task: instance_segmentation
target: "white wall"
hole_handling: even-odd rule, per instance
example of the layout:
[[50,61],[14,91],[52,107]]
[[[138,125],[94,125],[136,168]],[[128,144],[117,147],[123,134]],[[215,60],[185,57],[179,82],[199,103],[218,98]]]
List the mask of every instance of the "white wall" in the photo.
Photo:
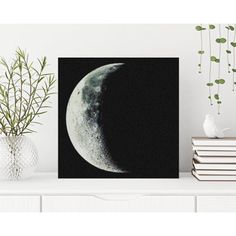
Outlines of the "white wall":
[[[130,57],[134,56],[139,57],[180,57],[180,171],[189,171],[191,168],[191,160],[192,156],[191,147],[191,136],[203,135],[202,124],[204,117],[206,113],[211,113],[217,116],[215,108],[209,108],[207,97],[207,89],[205,85],[207,81],[207,73],[205,72],[199,77],[197,70],[198,59],[197,52],[199,48],[199,34],[194,29],[194,25],[0,25],[0,56],[10,58],[18,46],[27,50],[32,58],[36,58],[46,55],[50,64],[50,70],[57,74],[57,57],[79,57],[83,56],[94,57],[107,57],[126,56]],[[57,97],[52,98],[53,108],[42,118],[43,126],[37,127],[38,133],[30,136],[38,147],[40,158],[39,171],[56,171],[58,160],[58,128]],[[219,123],[223,126],[232,127],[230,134],[232,137],[236,132],[236,94],[232,94],[230,85],[225,85],[222,89],[222,93],[224,97],[222,109],[222,114],[218,117]]]

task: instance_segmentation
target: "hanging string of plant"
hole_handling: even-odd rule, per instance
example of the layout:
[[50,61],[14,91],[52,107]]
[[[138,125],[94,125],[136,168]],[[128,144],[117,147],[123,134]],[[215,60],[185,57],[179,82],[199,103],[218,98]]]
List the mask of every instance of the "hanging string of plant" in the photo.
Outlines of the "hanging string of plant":
[[236,23],[234,26],[234,31],[233,42],[231,42],[231,46],[233,47],[233,64],[232,73],[233,71],[232,76],[232,81],[233,89],[231,90],[235,91],[235,84],[236,86],[235,77],[236,70],[235,61],[235,55],[236,39]]
[[215,26],[210,24],[208,28],[209,40],[209,56],[210,54],[209,61],[209,76],[207,85],[208,87],[209,93],[208,97],[210,102],[210,105],[213,105],[212,99],[212,95],[211,88],[212,88],[214,84],[212,82],[212,59],[211,61],[212,53],[212,49],[211,34],[211,30],[215,29]]
[[216,38],[216,43],[220,44],[219,45],[219,56],[217,64],[218,62],[218,79],[215,80],[215,82],[217,85],[217,92],[214,96],[217,102],[218,106],[217,105],[218,109],[218,114],[220,114],[220,106],[222,102],[221,100],[220,93],[220,85],[224,84],[225,82],[225,80],[221,78],[221,44],[225,43],[226,41],[226,39],[222,37],[221,36],[221,26],[220,23],[218,27],[219,29],[219,36],[220,37]]
[[229,25],[225,27],[227,30],[227,47],[226,51],[227,55],[227,61],[228,73],[229,73],[231,72],[230,67],[231,67],[230,60],[230,56],[231,52],[230,47],[230,31],[234,31],[234,27],[230,25]]
[[200,32],[200,50],[198,52],[199,56],[200,54],[199,58],[198,71],[200,73],[202,73],[202,55],[204,54],[203,45],[203,30],[205,30],[207,29],[201,26],[203,25],[197,25],[195,28],[196,30]]
[[[223,64],[221,63],[224,58],[222,56],[222,52],[224,51],[226,52],[227,68],[227,73],[232,74],[232,90],[236,92],[236,24],[225,24],[224,27],[220,24],[218,25],[208,24],[208,35],[209,57],[209,67],[208,80],[206,84],[208,88],[208,97],[211,107],[215,102],[217,105],[217,112],[220,116],[222,103],[221,90],[222,85],[226,82],[225,78],[222,78],[222,68],[221,68]],[[198,72],[202,73],[203,58],[203,54],[206,52],[203,49],[203,41],[204,37],[203,31],[207,29],[200,24],[194,27],[200,34],[200,49],[198,52],[199,57]],[[217,29],[218,36],[213,40],[213,29]],[[214,56],[214,42],[216,42],[218,52]],[[214,65],[216,65],[216,77],[214,80],[215,75],[213,73]],[[224,30],[222,35],[222,26]],[[224,49],[222,44],[226,45]]]

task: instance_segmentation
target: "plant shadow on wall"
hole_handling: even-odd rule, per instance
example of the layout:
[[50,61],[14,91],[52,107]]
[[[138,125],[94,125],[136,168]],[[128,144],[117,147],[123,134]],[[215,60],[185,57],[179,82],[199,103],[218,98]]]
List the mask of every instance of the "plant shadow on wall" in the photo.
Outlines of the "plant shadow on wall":
[[0,178],[5,179],[19,179],[28,177],[31,175],[37,164],[37,152],[33,144],[29,139],[25,137],[25,134],[36,132],[32,125],[41,124],[36,119],[43,114],[46,113],[49,106],[49,97],[55,93],[53,92],[55,81],[54,74],[45,72],[47,67],[47,61],[46,57],[37,60],[37,65],[31,61],[30,62],[29,56],[25,51],[18,49],[15,54],[15,56],[9,64],[4,58],[0,58],[0,71],[1,75],[0,80],[0,131],[1,135],[6,136],[0,139]]
[[[216,105],[217,107],[217,113],[220,114],[220,109],[223,102],[221,94],[221,86],[226,85],[230,85],[232,91],[235,92],[236,81],[235,80],[236,67],[235,63],[236,33],[236,24],[232,25],[229,24],[225,25],[216,25],[211,24],[204,26],[202,25],[198,25],[194,28],[200,33],[200,48],[198,51],[199,56],[198,71],[200,74],[206,68],[208,75],[208,80],[206,84],[208,91],[208,96],[209,102],[211,106]],[[223,54],[225,52],[227,63],[225,67],[223,63]],[[207,54],[207,62],[206,66],[203,62],[203,57]],[[216,67],[217,71],[215,75],[213,72],[214,67]],[[225,70],[222,70],[223,65]]]

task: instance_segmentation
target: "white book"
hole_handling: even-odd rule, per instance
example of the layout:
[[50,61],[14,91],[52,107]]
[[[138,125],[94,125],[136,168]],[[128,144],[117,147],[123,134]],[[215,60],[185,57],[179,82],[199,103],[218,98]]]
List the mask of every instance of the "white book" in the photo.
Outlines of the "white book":
[[222,157],[236,157],[236,151],[201,151],[197,150],[194,152],[196,152],[198,156],[208,156],[217,157],[215,156]]
[[231,164],[215,163],[199,163],[197,160],[193,159],[193,167],[197,170],[236,170],[236,164]]
[[226,164],[231,163],[235,163],[236,165],[236,157],[215,157],[209,156],[211,157],[205,156],[199,156],[195,154],[194,155],[194,159],[198,161],[200,163],[224,163]]
[[224,175],[200,175],[197,173],[195,172],[197,171],[192,170],[193,177],[194,175],[198,180],[205,181],[236,181],[236,176],[228,175],[222,176]]
[[234,137],[220,138],[213,138],[197,137],[193,137],[192,140],[192,144],[198,146],[236,146],[236,138]]
[[196,173],[200,175],[235,175],[236,177],[236,170],[195,170]]
[[205,151],[236,151],[236,146],[198,146],[192,145],[192,150]]

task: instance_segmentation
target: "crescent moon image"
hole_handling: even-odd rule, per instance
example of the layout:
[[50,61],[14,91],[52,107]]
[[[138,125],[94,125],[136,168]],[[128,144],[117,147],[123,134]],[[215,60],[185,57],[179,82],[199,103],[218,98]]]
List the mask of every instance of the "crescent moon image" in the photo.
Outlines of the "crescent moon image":
[[116,72],[124,63],[114,63],[112,64],[108,64],[95,69],[82,78],[73,91],[68,101],[66,113],[66,125],[69,137],[74,147],[83,159],[92,165],[100,169],[111,172],[122,173],[128,172],[122,167],[120,167],[118,163],[114,161],[104,141],[104,137],[101,126],[99,124],[99,118],[100,114],[99,110],[102,100],[101,98],[104,87],[104,81],[113,78],[108,76]]

